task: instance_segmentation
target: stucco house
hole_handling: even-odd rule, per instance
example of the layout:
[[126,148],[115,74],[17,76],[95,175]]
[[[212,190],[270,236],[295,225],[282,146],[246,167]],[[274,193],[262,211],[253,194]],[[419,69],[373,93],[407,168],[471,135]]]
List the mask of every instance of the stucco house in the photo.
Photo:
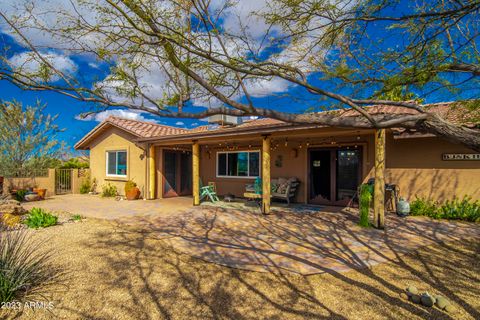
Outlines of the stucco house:
[[[480,200],[480,155],[461,145],[454,144],[429,134],[393,129],[383,130],[338,128],[313,125],[298,125],[267,118],[253,119],[241,119],[218,116],[214,122],[188,130],[154,123],[110,117],[92,130],[75,145],[75,149],[90,150],[91,176],[97,179],[99,186],[108,182],[115,185],[122,193],[124,184],[128,179],[135,180],[146,200],[194,194],[194,203],[200,201],[193,186],[215,182],[218,195],[232,194],[242,198],[247,184],[251,184],[257,176],[276,178],[296,178],[299,183],[294,201],[301,203],[345,205],[353,195],[359,184],[374,176],[375,154],[383,148],[384,156],[378,165],[385,165],[385,182],[397,185],[402,196],[413,200],[416,195],[441,200],[468,195]],[[453,122],[461,122],[467,126],[479,126],[461,121],[462,111],[450,109],[447,104],[433,104],[428,107]],[[386,106],[371,106],[370,113],[413,113],[410,109]],[[337,111],[337,116],[352,117],[357,116],[351,111]]]

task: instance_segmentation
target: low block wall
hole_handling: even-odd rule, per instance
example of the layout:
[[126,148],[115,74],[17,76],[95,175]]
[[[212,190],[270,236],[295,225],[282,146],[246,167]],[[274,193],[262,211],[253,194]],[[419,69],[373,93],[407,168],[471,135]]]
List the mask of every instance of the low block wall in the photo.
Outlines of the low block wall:
[[8,178],[4,178],[3,191],[4,194],[9,192],[9,190],[14,189],[19,189],[36,188],[47,189],[46,196],[49,197],[55,195],[55,169],[48,169],[48,176],[43,177],[30,177]]

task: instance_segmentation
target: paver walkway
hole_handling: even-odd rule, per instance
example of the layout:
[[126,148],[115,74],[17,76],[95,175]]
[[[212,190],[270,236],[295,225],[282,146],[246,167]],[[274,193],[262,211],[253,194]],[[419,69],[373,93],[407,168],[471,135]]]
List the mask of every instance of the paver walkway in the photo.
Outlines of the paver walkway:
[[111,199],[91,198],[79,208],[74,205],[83,196],[68,196],[61,205],[61,199],[36,203],[37,206],[47,206],[51,210],[63,210],[81,214],[114,219],[148,232],[152,236],[160,238],[170,243],[175,249],[204,260],[226,266],[257,271],[287,271],[302,274],[310,274],[328,272],[341,272],[353,269],[364,268],[387,261],[400,259],[402,255],[422,246],[439,244],[446,241],[470,238],[480,238],[480,224],[459,222],[439,221],[421,217],[400,218],[394,215],[387,215],[385,230],[368,229],[357,227],[357,218],[358,214],[318,207],[298,206],[291,208],[276,208],[272,215],[262,216],[256,208],[249,208],[239,204],[191,207],[191,199],[187,198],[167,199],[155,201],[123,201],[117,202]]

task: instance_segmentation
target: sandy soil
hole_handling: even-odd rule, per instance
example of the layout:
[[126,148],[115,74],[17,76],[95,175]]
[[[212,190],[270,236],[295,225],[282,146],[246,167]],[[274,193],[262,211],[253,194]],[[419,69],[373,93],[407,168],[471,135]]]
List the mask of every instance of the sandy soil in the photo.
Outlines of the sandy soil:
[[[10,310],[0,314],[0,318],[37,319],[307,319],[473,319],[480,319],[480,242],[476,238],[460,243],[444,243],[420,249],[406,256],[398,257],[397,262],[381,264],[369,269],[340,273],[333,271],[325,274],[308,276],[284,274],[279,270],[269,273],[245,271],[224,267],[192,258],[177,251],[151,233],[112,221],[98,220],[92,218],[79,223],[68,223],[40,230],[28,230],[34,238],[44,240],[44,247],[39,250],[56,250],[58,262],[68,273],[63,287],[45,297],[46,301],[52,301],[55,307],[50,311],[25,309],[23,313]],[[423,291],[448,296],[456,308],[456,312],[448,314],[435,308],[426,308],[402,299],[399,294],[408,285],[414,285]]]

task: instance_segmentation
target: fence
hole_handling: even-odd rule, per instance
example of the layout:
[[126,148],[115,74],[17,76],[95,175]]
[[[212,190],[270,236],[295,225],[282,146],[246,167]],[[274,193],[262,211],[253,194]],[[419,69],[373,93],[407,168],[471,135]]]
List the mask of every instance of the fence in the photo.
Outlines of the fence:
[[3,183],[3,193],[7,193],[14,189],[27,189],[32,188],[47,189],[47,197],[56,194],[80,193],[80,186],[85,179],[89,179],[89,169],[48,169],[46,170],[38,170],[27,173],[29,176],[22,177],[16,176],[5,177]]

